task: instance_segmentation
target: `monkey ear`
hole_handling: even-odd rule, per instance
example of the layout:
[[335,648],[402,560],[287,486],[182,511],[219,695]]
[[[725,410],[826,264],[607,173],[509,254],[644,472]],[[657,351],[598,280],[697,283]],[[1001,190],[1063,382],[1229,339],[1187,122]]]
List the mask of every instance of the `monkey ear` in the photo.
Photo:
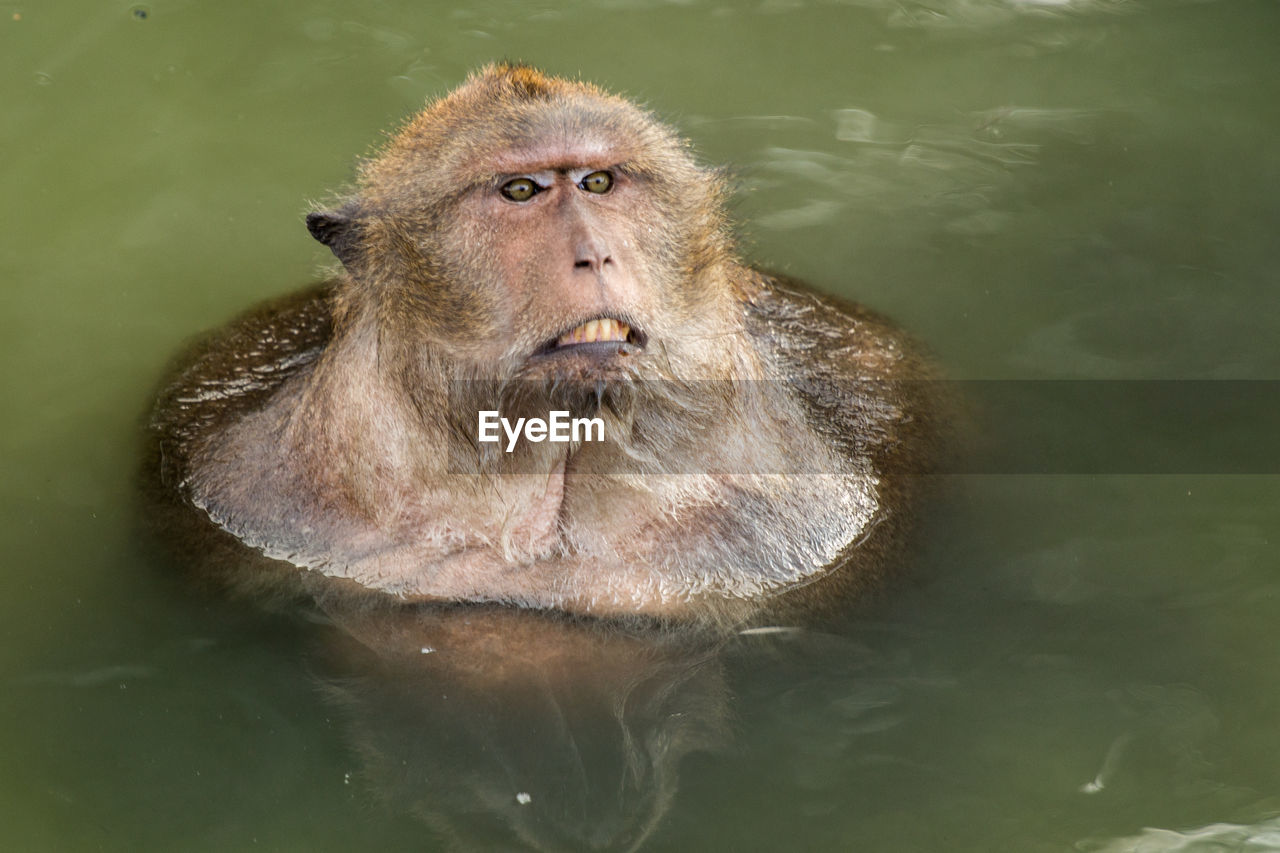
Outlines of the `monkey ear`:
[[350,203],[336,210],[311,212],[306,218],[306,226],[313,237],[320,242],[329,247],[342,263],[350,268],[356,259],[360,228],[355,205]]

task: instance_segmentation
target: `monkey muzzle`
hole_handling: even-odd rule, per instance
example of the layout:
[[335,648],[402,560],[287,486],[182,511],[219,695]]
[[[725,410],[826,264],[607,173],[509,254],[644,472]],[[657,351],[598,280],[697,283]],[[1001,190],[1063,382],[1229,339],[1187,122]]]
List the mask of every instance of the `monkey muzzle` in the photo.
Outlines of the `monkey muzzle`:
[[568,356],[580,356],[601,360],[616,357],[627,357],[635,355],[643,350],[647,341],[647,336],[629,322],[615,317],[598,317],[579,324],[562,332],[542,346],[534,355],[534,359],[554,358]]

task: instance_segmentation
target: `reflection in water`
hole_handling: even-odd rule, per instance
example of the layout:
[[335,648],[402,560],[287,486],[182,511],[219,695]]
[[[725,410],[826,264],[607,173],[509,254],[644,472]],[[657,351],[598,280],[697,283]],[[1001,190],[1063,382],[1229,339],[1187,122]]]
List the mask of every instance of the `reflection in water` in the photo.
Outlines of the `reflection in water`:
[[1158,828],[1147,828],[1137,835],[1105,840],[1090,839],[1077,845],[1076,849],[1093,853],[1210,853],[1214,851],[1237,851],[1241,853],[1263,853],[1280,849],[1280,820],[1274,819],[1251,825],[1219,823],[1181,831]]
[[885,10],[887,24],[894,28],[980,30],[1009,24],[1020,18],[1038,18],[1133,11],[1137,4],[1131,0],[843,0],[848,5]]
[[759,154],[757,188],[783,188],[798,182],[807,189],[802,207],[763,213],[755,217],[758,226],[782,231],[809,226],[836,217],[843,210],[875,209],[878,215],[902,212],[946,217],[946,231],[966,235],[995,233],[1006,228],[1011,214],[996,207],[1029,179],[1022,169],[1039,164],[1047,156],[1095,145],[1122,119],[1104,112],[1073,109],[1003,106],[978,112],[956,113],[952,121],[887,118],[857,106],[832,111],[834,138],[848,146],[847,154],[774,147]]
[[393,809],[419,817],[459,850],[635,850],[654,830],[674,800],[680,758],[693,751],[714,749],[726,743],[726,690],[715,638],[648,627],[629,627],[492,606],[386,607],[330,615],[340,630],[327,638],[321,675],[327,697],[345,716],[368,783]]
[[[883,16],[886,25],[895,29],[981,31],[1011,24],[1022,19],[1044,19],[1137,11],[1140,7],[1137,0],[835,0],[763,0],[758,4],[745,4],[741,10],[728,5],[716,7],[716,14],[721,17],[749,11],[769,15],[793,14],[811,6],[843,5],[871,10]],[[640,10],[669,5],[671,0],[596,0],[593,5],[608,9]]]

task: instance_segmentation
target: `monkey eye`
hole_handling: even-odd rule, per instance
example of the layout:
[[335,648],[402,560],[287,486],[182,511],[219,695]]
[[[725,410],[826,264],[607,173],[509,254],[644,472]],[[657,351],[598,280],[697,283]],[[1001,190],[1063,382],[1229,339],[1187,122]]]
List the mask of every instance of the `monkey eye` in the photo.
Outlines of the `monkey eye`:
[[523,202],[528,200],[543,189],[538,184],[529,178],[521,177],[507,182],[499,189],[503,196],[510,200],[517,202]]
[[614,180],[613,176],[610,172],[601,170],[591,173],[587,175],[579,182],[578,186],[585,191],[597,194],[602,194],[606,193],[611,189]]

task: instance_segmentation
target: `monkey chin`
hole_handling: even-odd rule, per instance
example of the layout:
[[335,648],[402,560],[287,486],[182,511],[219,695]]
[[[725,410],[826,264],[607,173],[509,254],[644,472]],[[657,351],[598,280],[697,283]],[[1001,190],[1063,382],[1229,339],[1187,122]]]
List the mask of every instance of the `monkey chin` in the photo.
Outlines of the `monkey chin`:
[[[514,382],[507,383],[503,393],[503,402],[512,412],[539,405],[568,410],[578,416],[590,416],[604,408],[628,410],[635,404],[639,375],[639,362],[644,350],[643,343],[613,340],[570,344],[549,344],[527,358]],[[633,335],[632,340],[644,340]]]

